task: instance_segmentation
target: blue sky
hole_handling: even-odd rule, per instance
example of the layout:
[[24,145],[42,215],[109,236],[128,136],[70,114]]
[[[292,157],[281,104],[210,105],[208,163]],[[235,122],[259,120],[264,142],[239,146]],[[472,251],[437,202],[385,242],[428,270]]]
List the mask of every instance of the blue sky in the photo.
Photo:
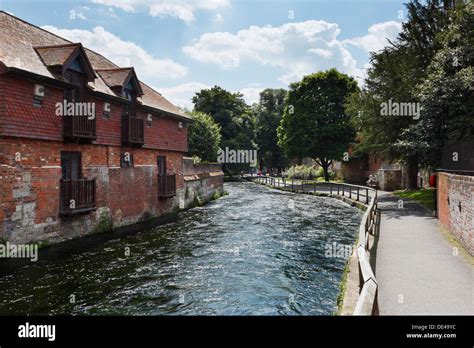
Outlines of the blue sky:
[[289,83],[300,80],[306,74],[334,67],[362,81],[369,62],[369,52],[383,48],[387,43],[386,38],[394,39],[401,28],[401,23],[406,17],[405,1],[391,0],[143,0],[32,1],[17,0],[0,0],[0,8],[31,23],[56,33],[74,42],[81,42],[85,46],[102,54],[120,66],[134,66],[140,79],[156,89],[177,105],[191,107],[190,98],[202,88],[218,85],[229,90],[242,92],[249,104],[258,100],[258,92],[265,88],[287,88]]

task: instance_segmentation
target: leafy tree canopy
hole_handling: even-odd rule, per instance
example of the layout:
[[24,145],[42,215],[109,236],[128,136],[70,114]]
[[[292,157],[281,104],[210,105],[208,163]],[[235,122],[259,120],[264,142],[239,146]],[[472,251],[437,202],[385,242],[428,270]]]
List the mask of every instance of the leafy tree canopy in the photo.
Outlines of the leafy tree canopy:
[[278,128],[279,143],[284,149],[289,158],[298,158],[311,157],[323,168],[325,179],[329,180],[328,169],[333,160],[341,159],[353,140],[355,135],[349,116],[345,112],[344,105],[347,97],[358,90],[357,83],[353,78],[339,72],[335,68],[324,72],[318,72],[304,77],[301,82],[291,84],[283,117]]
[[287,95],[287,91],[283,89],[265,89],[260,94],[260,99],[259,103],[255,105],[254,110],[255,116],[256,140],[258,147],[260,169],[264,166],[268,168],[283,168],[286,164],[286,160],[282,148],[278,145],[277,128],[283,115],[285,104],[285,99]]
[[217,158],[217,154],[221,140],[220,127],[211,116],[201,112],[193,112],[189,114],[193,119],[194,121],[188,128],[188,152],[190,155],[197,156],[203,161],[215,162]]

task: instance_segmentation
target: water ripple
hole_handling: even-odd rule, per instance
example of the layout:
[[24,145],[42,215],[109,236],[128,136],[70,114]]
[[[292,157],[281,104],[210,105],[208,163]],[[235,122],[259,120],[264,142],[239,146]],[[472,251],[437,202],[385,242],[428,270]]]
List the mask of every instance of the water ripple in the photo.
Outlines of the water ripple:
[[[17,269],[11,274],[4,274],[0,279],[0,314],[23,314],[162,315],[329,315],[335,310],[339,283],[346,260],[325,257],[325,248],[328,243],[353,244],[361,216],[359,211],[338,200],[279,191],[249,183],[225,184],[230,194],[205,206],[181,213],[179,221],[135,234],[110,240],[87,250],[61,259],[49,258]],[[131,255],[125,256],[124,251],[127,246]],[[76,301],[71,304],[70,297],[73,293]]]

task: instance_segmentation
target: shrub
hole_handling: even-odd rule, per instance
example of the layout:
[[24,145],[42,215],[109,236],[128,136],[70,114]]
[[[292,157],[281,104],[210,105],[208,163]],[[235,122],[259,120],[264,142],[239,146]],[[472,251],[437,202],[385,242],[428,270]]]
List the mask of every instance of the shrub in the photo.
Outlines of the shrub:
[[320,176],[319,171],[314,167],[303,165],[299,165],[301,166],[293,166],[288,169],[285,173],[285,176],[288,178],[293,179],[312,180]]

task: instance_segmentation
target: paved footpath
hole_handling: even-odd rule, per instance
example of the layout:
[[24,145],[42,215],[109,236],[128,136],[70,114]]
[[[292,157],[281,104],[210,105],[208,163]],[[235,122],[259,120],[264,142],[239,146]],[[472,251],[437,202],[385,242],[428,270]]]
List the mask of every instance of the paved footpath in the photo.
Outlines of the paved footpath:
[[437,314],[452,315],[474,315],[474,266],[459,252],[456,257],[452,246],[442,235],[438,221],[424,208],[413,202],[404,200],[404,209],[398,209],[398,198],[386,192],[379,191],[379,207],[382,211],[375,272],[379,285],[378,301],[380,315],[433,315]]

